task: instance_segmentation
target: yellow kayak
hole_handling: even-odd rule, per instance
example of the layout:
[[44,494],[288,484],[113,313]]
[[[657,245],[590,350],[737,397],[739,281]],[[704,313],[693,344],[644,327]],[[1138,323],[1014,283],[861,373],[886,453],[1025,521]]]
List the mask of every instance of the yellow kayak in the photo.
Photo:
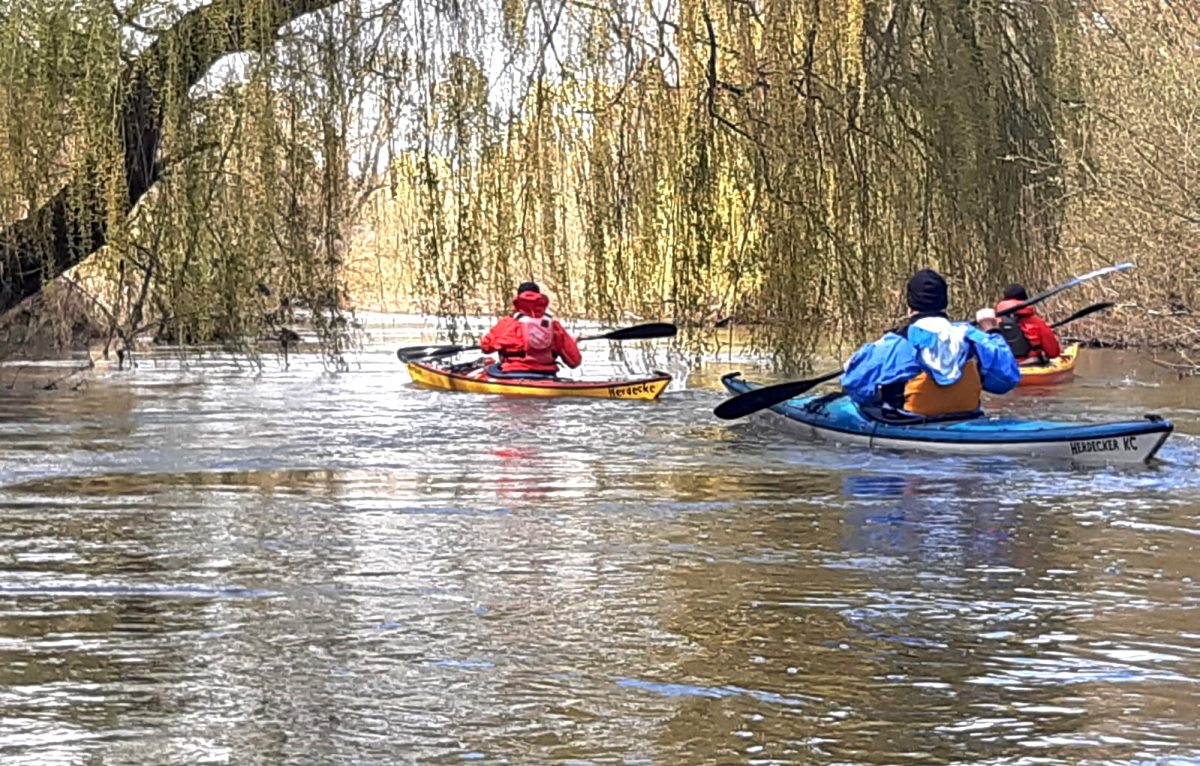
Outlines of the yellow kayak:
[[499,379],[490,377],[482,370],[459,373],[425,363],[407,362],[407,369],[415,384],[433,389],[471,393],[545,397],[584,397],[608,399],[631,399],[654,400],[665,390],[672,378],[668,373],[657,372],[650,378],[615,381],[580,381],[553,379]]
[[1044,364],[1024,364],[1020,367],[1021,375],[1018,386],[1044,385],[1051,385],[1065,382],[1073,376],[1080,349],[1079,344],[1075,343],[1066,347],[1060,356],[1050,360]]

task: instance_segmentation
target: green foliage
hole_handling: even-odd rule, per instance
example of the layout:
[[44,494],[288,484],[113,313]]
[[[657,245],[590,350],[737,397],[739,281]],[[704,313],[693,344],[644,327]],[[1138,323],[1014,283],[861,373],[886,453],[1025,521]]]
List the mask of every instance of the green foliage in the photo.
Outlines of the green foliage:
[[[524,43],[504,50],[524,77],[509,105],[490,99],[491,120],[479,117],[480,100],[464,110],[461,93],[478,93],[478,65],[452,55],[434,97],[417,104],[425,120],[453,133],[450,143],[425,142],[421,162],[439,181],[403,189],[411,175],[401,169],[387,202],[416,216],[392,215],[399,232],[388,240],[425,242],[417,296],[439,295],[438,312],[500,311],[513,282],[532,277],[548,283],[562,309],[617,320],[624,312],[700,325],[731,315],[757,323],[757,341],[789,366],[802,362],[831,339],[859,339],[888,324],[902,308],[896,289],[913,269],[933,264],[951,277],[960,309],[968,311],[1007,281],[1048,279],[1060,231],[1065,172],[1058,146],[1071,127],[1058,106],[1058,93],[1074,88],[1075,71],[1062,66],[1075,17],[1071,3],[991,4],[941,0],[888,3],[792,1],[726,4],[687,0],[671,18],[655,19],[651,8],[626,3],[617,15],[583,3],[557,8],[553,32],[527,25]],[[506,41],[483,33],[467,48],[485,50]]]
[[618,320],[629,315],[672,319],[701,328],[729,315],[757,324],[756,341],[790,366],[804,363],[817,347],[870,335],[899,311],[898,287],[912,269],[931,264],[947,272],[964,313],[1008,280],[1047,281],[1057,249],[1067,177],[1060,147],[1074,130],[1058,94],[1075,91],[1079,73],[1070,63],[1078,18],[1069,0],[1014,4],[933,0],[779,0],[598,3],[492,0],[471,4],[277,0],[226,2],[230,17],[206,38],[187,38],[147,74],[165,123],[158,156],[166,176],[129,216],[116,201],[125,193],[127,152],[114,95],[129,88],[149,43],[178,22],[190,7],[163,0],[116,8],[106,0],[14,3],[0,15],[0,212],[11,221],[38,207],[81,168],[95,168],[88,182],[109,198],[109,246],[86,269],[126,337],[147,328],[166,340],[247,345],[306,304],[335,360],[344,342],[338,312],[371,293],[404,294],[448,318],[502,310],[514,283],[532,277],[553,289],[559,310]]

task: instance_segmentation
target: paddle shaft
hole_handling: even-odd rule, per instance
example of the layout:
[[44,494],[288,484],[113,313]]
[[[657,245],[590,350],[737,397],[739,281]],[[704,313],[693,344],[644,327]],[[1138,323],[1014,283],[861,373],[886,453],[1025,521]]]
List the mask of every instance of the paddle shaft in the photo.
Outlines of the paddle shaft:
[[[611,338],[606,334],[600,334],[602,335],[584,336],[576,338],[576,342],[581,342],[597,340],[607,340]],[[472,345],[474,346],[458,347],[458,353],[481,350],[480,345]]]
[[[1035,305],[1063,291],[1079,285],[1092,279],[1109,274],[1134,268],[1134,264],[1127,262],[1098,269],[1083,275],[1075,277],[1067,282],[996,313],[997,317],[1002,317],[1020,310],[1028,306]],[[1070,321],[1079,317],[1072,317],[1065,321]]]
[[[677,334],[678,328],[671,323],[647,323],[618,329],[602,334],[577,338],[577,342],[600,340],[620,341],[625,340],[640,340],[671,337]],[[423,346],[402,348],[397,350],[397,357],[404,362],[419,359],[429,359],[456,355],[464,352],[481,350],[480,345],[464,346],[446,345],[448,346]]]
[[1051,325],[1052,328],[1057,328],[1095,313],[1112,308],[1115,304],[1108,302],[1101,302],[1103,303],[1094,304],[1078,311],[1066,318],[1056,322]]

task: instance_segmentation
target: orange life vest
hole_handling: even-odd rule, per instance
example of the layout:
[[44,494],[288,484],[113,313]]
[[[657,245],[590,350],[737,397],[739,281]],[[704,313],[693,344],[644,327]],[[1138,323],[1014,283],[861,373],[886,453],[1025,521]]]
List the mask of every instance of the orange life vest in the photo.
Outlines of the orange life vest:
[[972,357],[964,364],[961,377],[955,383],[945,386],[940,385],[926,372],[922,372],[907,383],[904,390],[904,410],[921,415],[933,416],[971,412],[979,408],[982,391],[982,381],[978,368],[978,361]]

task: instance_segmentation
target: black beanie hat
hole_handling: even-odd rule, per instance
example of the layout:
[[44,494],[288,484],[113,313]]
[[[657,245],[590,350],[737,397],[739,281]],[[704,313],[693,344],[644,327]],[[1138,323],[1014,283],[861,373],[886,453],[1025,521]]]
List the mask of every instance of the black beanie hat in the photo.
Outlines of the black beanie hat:
[[1024,286],[1015,282],[1004,289],[1003,296],[1003,300],[1016,300],[1023,301],[1028,300],[1028,295]]
[[914,274],[910,279],[907,285],[907,303],[910,308],[919,312],[943,312],[948,306],[948,290],[946,282],[942,276],[932,269],[922,269]]
[[539,286],[533,282],[524,282],[517,289],[517,293],[518,295],[524,292],[530,292],[539,293],[541,292]]

